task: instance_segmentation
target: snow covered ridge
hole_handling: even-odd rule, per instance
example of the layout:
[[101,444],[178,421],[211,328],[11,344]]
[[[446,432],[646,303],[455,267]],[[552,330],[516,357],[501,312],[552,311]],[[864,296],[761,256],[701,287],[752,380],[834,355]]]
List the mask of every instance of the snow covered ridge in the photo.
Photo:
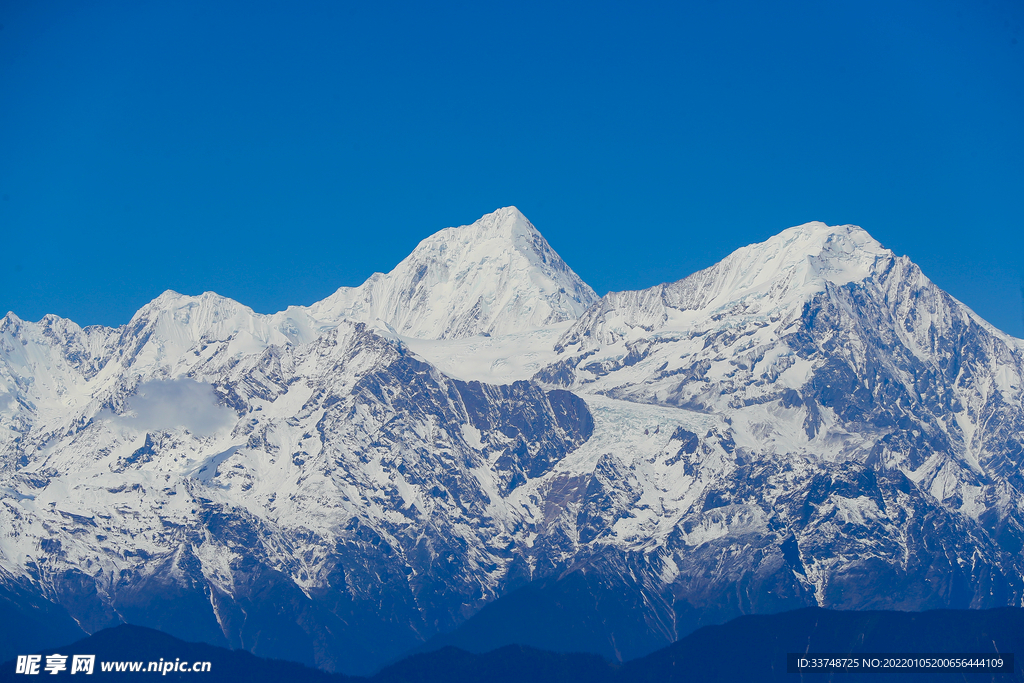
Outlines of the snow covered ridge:
[[559,345],[579,344],[583,336],[588,337],[583,346],[591,347],[611,344],[630,335],[639,337],[664,329],[693,329],[722,320],[729,324],[736,315],[756,315],[766,319],[803,301],[809,296],[829,288],[866,280],[881,272],[897,257],[857,226],[828,226],[818,221],[787,229],[762,243],[740,248],[715,265],[681,280],[638,291],[611,292],[566,333]]
[[483,333],[495,336],[575,319],[598,298],[590,287],[583,282],[550,247],[538,231],[515,207],[508,207],[486,215],[472,225],[445,229],[423,240],[412,253],[388,274],[376,274],[358,288],[344,288],[309,309],[317,319],[336,319],[344,317],[370,321],[380,319],[387,322],[399,335],[428,339],[460,339]]
[[93,631],[126,619],[177,635],[358,674],[470,618],[478,609],[531,581],[559,582],[585,574],[596,605],[625,599],[643,607],[639,625],[617,623],[613,608],[593,648],[610,656],[637,656],[708,622],[810,604],[850,608],[1020,605],[1024,595],[1024,354],[1021,343],[995,330],[927,279],[913,263],[886,250],[860,228],[812,223],[789,229],[680,281],[597,299],[518,211],[509,207],[427,238],[393,270],[313,304],[264,316],[219,295],[162,294],[120,328],[81,327],[52,315],[30,324],[9,313],[0,323],[0,608],[66,616],[66,628]]

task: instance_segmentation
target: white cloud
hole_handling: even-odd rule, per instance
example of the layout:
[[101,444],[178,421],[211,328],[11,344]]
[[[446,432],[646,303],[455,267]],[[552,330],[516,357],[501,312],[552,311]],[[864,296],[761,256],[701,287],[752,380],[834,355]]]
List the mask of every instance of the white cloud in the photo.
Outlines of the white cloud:
[[221,429],[230,427],[238,418],[232,409],[218,404],[212,385],[185,378],[170,380],[152,380],[139,385],[135,395],[128,399],[129,413],[114,418],[119,424],[141,431],[166,431],[181,427],[199,436],[208,436]]

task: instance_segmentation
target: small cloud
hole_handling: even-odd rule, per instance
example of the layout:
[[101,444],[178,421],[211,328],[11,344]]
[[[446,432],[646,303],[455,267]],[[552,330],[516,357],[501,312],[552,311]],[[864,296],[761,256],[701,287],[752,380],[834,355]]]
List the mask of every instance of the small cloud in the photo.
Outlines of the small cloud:
[[170,380],[152,380],[139,385],[135,395],[127,400],[130,413],[113,417],[117,423],[139,431],[166,431],[181,427],[198,436],[208,436],[221,429],[229,427],[238,419],[231,409],[218,404],[212,385],[185,378]]

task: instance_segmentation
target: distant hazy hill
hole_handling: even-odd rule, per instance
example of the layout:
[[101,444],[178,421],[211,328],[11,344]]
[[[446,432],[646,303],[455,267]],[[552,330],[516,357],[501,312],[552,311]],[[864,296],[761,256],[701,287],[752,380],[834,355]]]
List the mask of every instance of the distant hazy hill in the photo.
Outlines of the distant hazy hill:
[[[188,680],[307,683],[696,683],[755,681],[833,680],[838,681],[1024,681],[1019,663],[1014,674],[847,674],[798,676],[786,672],[787,652],[829,653],[1024,653],[1024,609],[1002,608],[987,610],[940,610],[915,613],[885,611],[849,612],[809,608],[773,615],[743,616],[720,626],[704,627],[671,646],[620,666],[590,654],[556,653],[513,644],[478,655],[451,646],[407,658],[366,679],[325,673],[295,663],[257,658],[247,652],[182,641],[148,628],[125,625],[103,631],[68,646],[43,650],[39,654],[96,654],[98,661],[211,661],[210,673],[169,673],[160,680]],[[157,680],[158,674],[103,673],[98,670],[89,680]],[[7,662],[0,668],[0,680],[34,680],[14,674],[15,662]]]

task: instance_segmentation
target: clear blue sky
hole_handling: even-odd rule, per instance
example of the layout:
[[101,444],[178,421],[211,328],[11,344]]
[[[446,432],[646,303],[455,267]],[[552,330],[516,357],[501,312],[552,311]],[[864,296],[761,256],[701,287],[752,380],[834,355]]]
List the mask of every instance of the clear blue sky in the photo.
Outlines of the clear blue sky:
[[931,278],[999,327],[1021,338],[1024,247],[1024,3],[1012,1],[897,1],[585,3],[201,2],[191,0],[157,3],[63,0],[3,0],[0,14],[0,308],[34,321],[50,311],[84,324],[125,324],[135,310],[167,288],[190,294],[213,289],[265,313],[318,300],[342,285],[358,285],[374,270],[388,271],[424,237],[445,226],[468,223],[502,205],[517,205],[597,292],[640,288],[683,277],[740,247],[807,220],[859,224],[888,247],[915,260]]

